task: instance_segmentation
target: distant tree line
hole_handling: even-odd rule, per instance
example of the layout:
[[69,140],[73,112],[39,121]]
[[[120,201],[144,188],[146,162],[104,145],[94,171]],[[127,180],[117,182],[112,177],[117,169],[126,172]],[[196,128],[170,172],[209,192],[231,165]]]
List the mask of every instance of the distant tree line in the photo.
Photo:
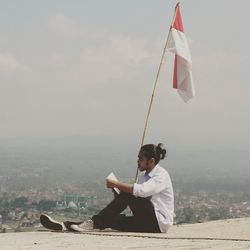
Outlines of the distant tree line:
[[175,221],[176,224],[191,223],[196,223],[208,221],[213,220],[218,220],[231,218],[231,215],[228,208],[223,207],[209,208],[205,206],[204,206],[200,208],[196,208],[186,207],[182,209],[178,210],[177,209]]

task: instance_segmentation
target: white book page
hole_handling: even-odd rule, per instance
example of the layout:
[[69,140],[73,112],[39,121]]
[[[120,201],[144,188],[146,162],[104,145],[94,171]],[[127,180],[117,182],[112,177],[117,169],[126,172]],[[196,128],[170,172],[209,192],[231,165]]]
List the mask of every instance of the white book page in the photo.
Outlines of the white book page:
[[[106,179],[115,181],[119,181],[118,180],[112,171],[106,178]],[[119,194],[120,192],[121,191],[117,188],[113,188],[116,192],[117,193]]]

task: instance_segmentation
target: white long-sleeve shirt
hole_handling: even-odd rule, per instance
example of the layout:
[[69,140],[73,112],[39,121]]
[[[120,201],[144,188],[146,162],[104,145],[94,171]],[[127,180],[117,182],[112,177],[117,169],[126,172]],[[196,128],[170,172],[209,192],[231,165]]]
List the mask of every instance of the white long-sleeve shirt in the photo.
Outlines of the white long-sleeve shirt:
[[163,168],[157,164],[148,174],[145,172],[139,176],[137,183],[134,183],[133,190],[133,195],[146,198],[151,197],[150,199],[154,207],[155,212],[159,226],[161,232],[166,232],[173,223],[174,207],[174,197],[171,179],[167,171]]

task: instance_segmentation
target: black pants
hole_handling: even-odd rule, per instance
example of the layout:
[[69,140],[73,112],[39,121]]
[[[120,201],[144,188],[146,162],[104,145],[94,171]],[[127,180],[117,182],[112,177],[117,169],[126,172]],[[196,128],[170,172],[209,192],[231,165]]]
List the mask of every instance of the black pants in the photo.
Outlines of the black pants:
[[[136,197],[128,193],[122,192],[118,195],[116,195],[114,199],[102,210],[98,214],[93,216],[92,219],[93,219],[95,228],[103,229],[107,228],[111,228],[117,230],[129,232],[142,232],[159,233],[161,232],[159,228],[157,219],[155,214],[154,207],[150,200],[146,199],[147,198]],[[120,214],[128,205],[133,212],[133,216],[127,216]]]

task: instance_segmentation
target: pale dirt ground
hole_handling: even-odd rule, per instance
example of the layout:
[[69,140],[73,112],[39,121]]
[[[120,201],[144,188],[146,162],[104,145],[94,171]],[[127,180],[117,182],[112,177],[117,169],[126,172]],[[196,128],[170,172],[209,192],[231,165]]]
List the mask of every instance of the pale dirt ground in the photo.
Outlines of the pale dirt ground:
[[250,218],[242,218],[244,219],[239,219],[216,221],[204,223],[175,226],[172,227],[167,234],[150,234],[126,233],[116,232],[108,230],[99,232],[87,232],[83,234],[47,232],[49,231],[26,233],[12,233],[0,234],[0,250],[61,250],[104,249],[169,249],[182,250],[215,249],[222,250],[241,249],[250,249]]

